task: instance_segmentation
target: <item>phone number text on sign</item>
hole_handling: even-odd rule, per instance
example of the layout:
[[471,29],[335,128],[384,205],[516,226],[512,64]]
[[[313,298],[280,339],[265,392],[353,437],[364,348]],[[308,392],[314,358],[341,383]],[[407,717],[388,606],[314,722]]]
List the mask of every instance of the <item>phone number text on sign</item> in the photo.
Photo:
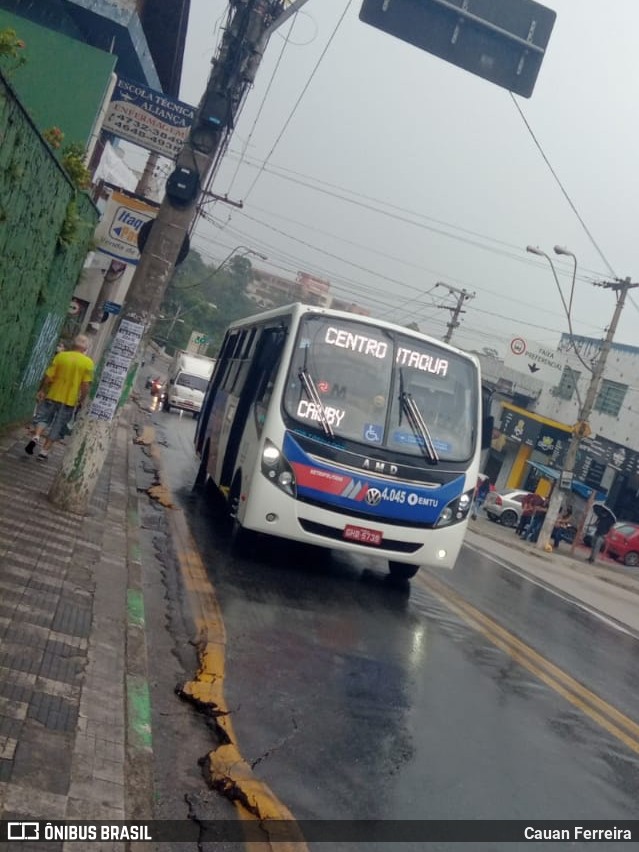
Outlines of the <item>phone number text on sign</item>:
[[168,157],[173,158],[181,151],[189,131],[188,127],[180,128],[172,126],[151,115],[144,110],[134,105],[119,101],[111,102],[105,123],[105,128],[126,139]]

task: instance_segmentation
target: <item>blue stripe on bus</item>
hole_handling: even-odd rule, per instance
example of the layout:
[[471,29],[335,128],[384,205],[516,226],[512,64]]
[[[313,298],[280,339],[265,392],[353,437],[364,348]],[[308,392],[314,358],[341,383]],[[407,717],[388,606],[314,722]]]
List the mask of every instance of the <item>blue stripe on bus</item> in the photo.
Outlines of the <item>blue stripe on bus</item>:
[[331,508],[367,514],[372,518],[396,519],[400,521],[420,523],[434,523],[448,503],[462,494],[465,480],[464,473],[442,486],[428,488],[398,480],[381,479],[364,470],[359,475],[327,462],[318,462],[310,458],[288,432],[284,438],[283,453],[295,470],[299,495],[325,504],[327,509]]

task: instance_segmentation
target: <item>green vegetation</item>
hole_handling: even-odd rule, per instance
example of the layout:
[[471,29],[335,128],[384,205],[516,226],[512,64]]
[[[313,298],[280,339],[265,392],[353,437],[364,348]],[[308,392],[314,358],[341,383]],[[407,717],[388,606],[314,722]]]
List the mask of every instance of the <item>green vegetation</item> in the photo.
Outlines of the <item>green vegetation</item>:
[[10,74],[26,62],[26,58],[24,54],[25,42],[21,39],[19,39],[15,30],[11,28],[4,28],[0,30],[0,69],[5,76],[10,76]]
[[187,346],[192,331],[202,332],[210,338],[208,354],[213,355],[218,351],[224,331],[231,321],[260,312],[260,308],[245,295],[245,288],[251,277],[251,262],[244,256],[234,256],[222,267],[206,264],[197,251],[191,250],[183,263],[177,268],[167,289],[160,313],[162,317],[156,321],[152,337],[170,352]]

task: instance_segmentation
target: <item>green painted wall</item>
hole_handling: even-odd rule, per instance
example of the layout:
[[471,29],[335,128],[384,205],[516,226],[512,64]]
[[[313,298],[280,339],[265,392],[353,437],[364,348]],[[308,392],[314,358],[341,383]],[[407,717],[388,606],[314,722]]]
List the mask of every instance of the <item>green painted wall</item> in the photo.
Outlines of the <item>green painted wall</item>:
[[[0,427],[30,417],[33,411],[35,393],[55,346],[99,216],[87,194],[77,192],[31,121],[6,80],[0,75]],[[76,239],[67,250],[60,247],[58,240],[70,203],[75,201],[81,222]]]
[[56,126],[65,133],[64,144],[79,143],[86,148],[95,121],[106,94],[117,57],[0,9],[0,29],[13,28],[26,45],[22,53],[27,61],[11,74],[11,83],[40,131]]

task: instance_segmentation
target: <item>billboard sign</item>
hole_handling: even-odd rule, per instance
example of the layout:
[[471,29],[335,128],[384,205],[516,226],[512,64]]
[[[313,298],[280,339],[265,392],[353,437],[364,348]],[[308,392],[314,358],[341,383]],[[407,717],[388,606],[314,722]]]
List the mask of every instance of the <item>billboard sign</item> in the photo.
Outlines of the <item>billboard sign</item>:
[[535,378],[554,387],[558,386],[565,365],[566,355],[548,345],[532,341],[523,336],[515,336],[510,341],[506,349],[504,360],[505,366]]
[[196,113],[195,108],[142,84],[120,77],[116,83],[102,129],[171,159],[175,159],[183,147]]
[[96,249],[120,261],[136,266],[139,261],[138,235],[143,225],[156,217],[159,205],[154,205],[140,198],[116,189],[108,189],[108,200],[102,218],[95,231]]

